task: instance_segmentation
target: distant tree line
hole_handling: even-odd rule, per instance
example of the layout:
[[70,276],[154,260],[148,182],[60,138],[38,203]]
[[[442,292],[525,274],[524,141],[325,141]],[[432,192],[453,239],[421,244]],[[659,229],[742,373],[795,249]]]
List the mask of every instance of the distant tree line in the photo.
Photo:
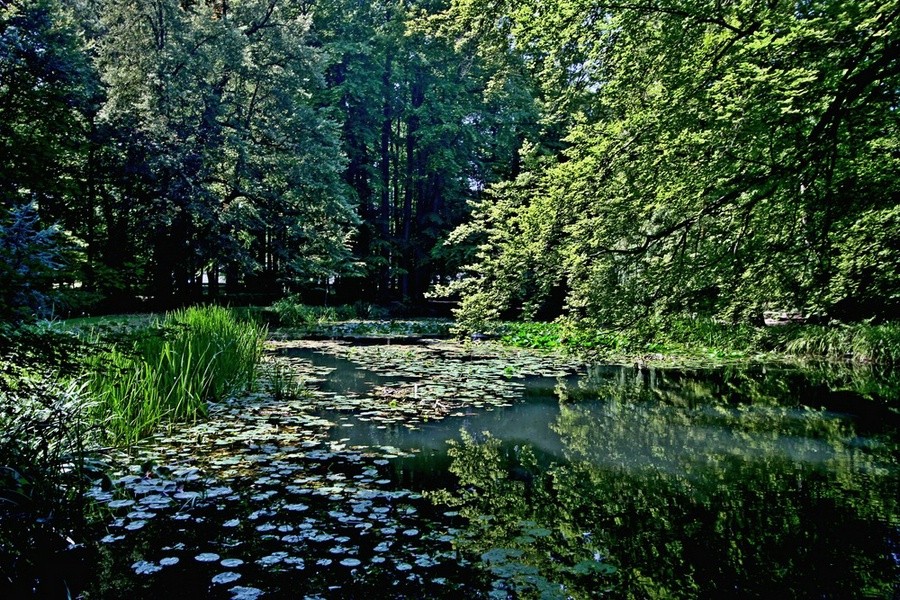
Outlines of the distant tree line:
[[[222,292],[279,293],[328,286],[346,294],[386,300],[421,298],[433,278],[458,270],[440,243],[448,230],[462,222],[468,212],[467,201],[487,185],[508,175],[521,139],[519,124],[537,120],[527,94],[507,81],[501,65],[483,64],[435,33],[428,19],[440,7],[434,3],[274,0],[197,1],[179,0],[13,0],[0,7],[0,192],[6,228],[25,205],[48,227],[55,227],[66,258],[43,284],[77,283],[84,295],[113,302],[147,295],[163,307]],[[41,284],[35,268],[25,277],[33,287]]]
[[900,181],[898,0],[656,0],[645,2],[426,0],[8,0],[0,2],[0,298],[3,318],[48,306],[48,291],[69,288],[69,309],[82,302],[121,306],[138,296],[165,307],[223,294],[333,293],[347,300],[419,302],[431,288],[460,300],[463,319],[552,318],[564,314],[605,325],[625,325],[655,315],[698,313],[733,320],[757,319],[768,308],[790,309],[850,319],[885,318],[900,307]]

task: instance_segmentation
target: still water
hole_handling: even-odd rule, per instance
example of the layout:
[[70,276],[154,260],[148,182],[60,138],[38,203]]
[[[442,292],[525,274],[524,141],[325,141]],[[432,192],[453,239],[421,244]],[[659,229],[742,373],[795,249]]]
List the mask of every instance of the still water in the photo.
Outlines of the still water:
[[343,598],[363,597],[618,598],[893,598],[900,594],[900,486],[896,377],[889,373],[828,368],[804,369],[751,367],[684,370],[581,364],[566,359],[504,349],[488,344],[421,341],[375,345],[289,340],[276,343],[269,361],[304,386],[302,391],[270,379],[252,394],[213,407],[208,421],[170,431],[123,461],[114,488],[93,492],[105,512],[99,529],[98,571],[88,597]]

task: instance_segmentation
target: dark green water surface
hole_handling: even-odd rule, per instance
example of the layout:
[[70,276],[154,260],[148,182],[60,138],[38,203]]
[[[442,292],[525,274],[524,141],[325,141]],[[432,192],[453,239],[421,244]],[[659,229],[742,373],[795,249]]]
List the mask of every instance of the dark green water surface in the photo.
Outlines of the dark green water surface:
[[174,429],[125,458],[112,489],[93,491],[100,507],[98,568],[87,596],[93,598],[470,598],[894,598],[900,596],[900,546],[897,375],[868,369],[739,367],[685,370],[592,365],[481,344],[427,341],[373,345],[320,341],[278,341],[269,359],[304,382],[309,391],[294,398],[277,398],[271,381],[253,393],[213,407],[209,421]]

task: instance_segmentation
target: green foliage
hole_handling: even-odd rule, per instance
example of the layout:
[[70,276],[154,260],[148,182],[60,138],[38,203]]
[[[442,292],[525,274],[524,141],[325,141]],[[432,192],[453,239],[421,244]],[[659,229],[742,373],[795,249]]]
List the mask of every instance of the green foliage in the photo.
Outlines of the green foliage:
[[98,435],[97,426],[91,417],[92,405],[81,384],[71,381],[67,383],[47,372],[24,369],[4,356],[0,361],[0,506],[0,592],[9,597],[30,597],[33,589],[37,595],[50,594],[68,575],[58,562],[66,551],[71,554],[70,539],[81,541],[84,525],[83,515],[84,495],[92,481],[103,477],[103,465],[89,456],[88,449]]
[[457,236],[478,248],[467,279],[449,291],[463,294],[459,318],[474,323],[499,316],[533,319],[538,312],[589,319],[602,327],[633,328],[640,321],[693,313],[733,321],[759,321],[764,309],[840,312],[841,304],[858,316],[889,314],[893,307],[898,255],[895,242],[898,166],[896,149],[898,72],[893,57],[898,47],[897,2],[817,1],[795,4],[690,1],[671,9],[653,4],[623,5],[600,15],[594,2],[578,1],[546,6],[536,2],[477,5],[487,14],[469,13],[472,24],[504,22],[530,68],[546,74],[544,93],[555,101],[547,110],[547,119],[564,125],[566,147],[552,157],[539,147],[525,157],[523,171],[510,182],[495,186],[475,208],[474,218]]
[[894,322],[880,325],[862,324],[825,326],[812,326],[798,327],[790,332],[783,344],[784,350],[789,353],[800,356],[818,356],[840,360],[848,359],[858,361],[892,364],[900,364],[900,323]]
[[94,84],[88,56],[72,22],[67,19],[64,6],[56,0],[18,0],[0,5],[0,157],[0,211],[35,202],[40,203],[41,216],[49,222],[63,218],[66,203],[72,199],[78,187],[75,179],[87,133],[83,116]]
[[20,321],[49,316],[52,311],[51,288],[54,274],[60,267],[60,233],[57,227],[41,227],[36,209],[33,205],[24,205],[11,208],[6,214],[0,206],[0,320]]
[[275,400],[293,400],[303,397],[309,396],[311,392],[307,389],[303,381],[292,368],[290,364],[273,357],[262,364],[261,376],[268,390]]
[[460,254],[442,245],[448,231],[468,217],[468,202],[486,185],[506,177],[515,164],[524,131],[536,130],[537,106],[526,81],[518,75],[513,54],[499,45],[490,52],[483,52],[465,23],[443,15],[443,3],[385,0],[363,3],[352,0],[323,0],[314,5],[311,30],[331,57],[321,101],[333,107],[343,126],[343,149],[349,160],[344,177],[353,190],[363,221],[354,240],[354,252],[362,267],[359,278],[342,282],[350,292],[377,293],[381,299],[418,300],[435,278],[454,275],[458,267]]
[[835,235],[836,266],[834,276],[831,281],[828,300],[834,313],[844,318],[887,318],[900,313],[900,204],[888,209],[867,211],[858,217],[851,225]]
[[274,313],[280,325],[288,327],[314,326],[357,318],[356,307],[348,305],[334,307],[326,306],[314,306],[303,304],[298,296],[290,296],[274,302],[268,310]]
[[500,339],[505,344],[520,347],[527,347],[546,350],[559,348],[563,344],[559,323],[545,323],[523,322],[508,325]]
[[563,349],[576,352],[615,355],[637,350],[641,347],[636,332],[627,332],[608,329],[591,327],[585,322],[577,322],[565,319],[561,319],[553,322],[508,322],[498,325],[503,343],[514,346],[548,350]]
[[160,423],[194,420],[206,414],[208,401],[219,400],[240,389],[250,387],[254,381],[266,331],[262,326],[236,320],[228,309],[217,307],[188,308],[170,313],[161,322],[134,334],[132,344],[90,357],[87,361],[87,391],[98,400],[93,416],[103,422],[110,438],[119,443],[132,443],[156,430]]
[[[552,322],[500,322],[491,324],[482,332],[497,333],[504,344],[520,347],[568,351],[596,357],[619,360],[638,358],[662,361],[705,361],[715,363],[734,360],[782,360],[789,358],[816,360],[848,361],[858,363],[897,364],[900,358],[900,324],[893,322],[880,324],[858,323],[853,324],[756,326],[744,323],[728,323],[706,317],[672,317],[643,321],[631,329],[615,330],[594,326],[587,320],[578,321],[563,319]],[[466,333],[458,325],[456,333]]]

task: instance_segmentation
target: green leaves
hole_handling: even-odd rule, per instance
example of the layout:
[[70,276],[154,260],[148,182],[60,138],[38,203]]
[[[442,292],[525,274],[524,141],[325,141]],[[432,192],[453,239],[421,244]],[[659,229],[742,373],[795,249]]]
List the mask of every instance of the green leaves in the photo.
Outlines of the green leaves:
[[[895,43],[894,13],[873,3],[815,2],[798,14],[787,7],[742,3],[712,6],[702,1],[615,8],[601,19],[585,4],[575,2],[539,10],[528,4],[509,14],[516,43],[572,49],[572,63],[554,53],[529,55],[529,60],[557,69],[568,64],[592,82],[579,92],[583,109],[567,125],[566,148],[554,160],[530,165],[513,185],[495,186],[493,200],[476,207],[475,222],[486,242],[471,269],[473,278],[459,287],[465,296],[459,316],[476,323],[483,309],[530,318],[538,305],[551,313],[590,317],[602,325],[627,325],[654,315],[696,312],[733,319],[758,318],[764,308],[835,309],[827,283],[836,273],[832,256],[844,239],[859,236],[848,228],[861,214],[896,200],[896,165],[874,147],[886,143],[883,130],[896,130],[896,71],[884,61]],[[572,87],[547,91],[556,99],[571,98]],[[864,301],[882,315],[884,296]],[[876,176],[868,164],[886,165]],[[888,250],[887,264],[894,265],[894,250]],[[498,219],[502,207],[517,207]]]

